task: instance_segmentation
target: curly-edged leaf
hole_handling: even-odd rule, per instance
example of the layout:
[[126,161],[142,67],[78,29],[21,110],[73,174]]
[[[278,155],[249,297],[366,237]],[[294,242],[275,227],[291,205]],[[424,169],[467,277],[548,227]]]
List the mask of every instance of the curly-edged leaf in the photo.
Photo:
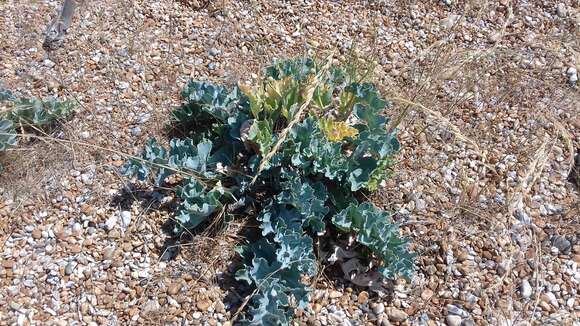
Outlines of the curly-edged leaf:
[[9,120],[4,120],[0,118],[0,151],[4,151],[8,148],[15,146],[17,142],[17,136],[15,131],[13,127],[13,123]]
[[222,124],[226,123],[238,106],[240,99],[237,87],[231,93],[224,87],[218,86],[208,83],[192,81],[190,80],[187,85],[182,91],[181,95],[185,102],[182,106],[173,111],[173,115],[177,122],[185,125],[192,124],[207,129],[215,123]]
[[312,241],[310,237],[303,234],[303,226],[311,219],[301,214],[295,209],[288,209],[276,204],[268,204],[262,211],[258,218],[261,222],[262,234],[265,236],[272,234],[274,242],[280,247],[276,250],[277,260],[281,265],[281,268],[296,268],[301,272],[305,273],[311,276],[316,273],[316,269],[315,258],[313,254]]
[[310,227],[315,233],[324,233],[325,229],[324,217],[328,214],[329,209],[324,205],[328,198],[328,193],[325,186],[319,182],[311,183],[307,181],[302,181],[298,174],[294,173],[285,173],[288,180],[282,184],[283,192],[278,195],[277,200],[279,204],[289,205],[293,207],[302,215],[302,219],[301,223],[303,228]]
[[307,79],[309,75],[313,73],[316,67],[316,63],[313,59],[309,58],[300,58],[292,60],[281,60],[266,68],[266,76],[278,80],[282,79],[289,76],[298,81],[302,81]]
[[194,145],[192,139],[186,139],[182,140],[178,139],[173,139],[170,143],[170,149],[168,162],[171,167],[179,169],[194,171],[206,174],[209,171],[207,166],[212,148],[212,141],[204,140],[196,145]]
[[310,117],[295,126],[290,133],[289,142],[292,142],[287,146],[286,155],[291,156],[291,161],[293,165],[303,170],[306,175],[320,173],[329,179],[334,180],[342,180],[348,169],[348,162],[346,157],[342,152],[341,143],[330,142],[323,136],[314,118]]
[[366,202],[359,205],[352,204],[332,218],[333,223],[343,232],[357,232],[357,241],[370,249],[381,258],[382,262],[380,266],[380,270],[383,275],[388,278],[393,278],[399,275],[409,278],[412,274],[414,269],[414,254],[410,253],[408,249],[408,241],[402,239],[399,235],[397,224],[392,224],[388,213],[377,208],[371,204]]
[[249,311],[250,319],[242,320],[242,324],[251,325],[287,325],[294,312],[295,307],[306,308],[308,304],[308,290],[301,281],[301,273],[298,267],[302,262],[298,262],[290,266],[284,265],[278,260],[280,251],[279,246],[265,239],[260,240],[247,246],[241,250],[242,257],[244,261],[244,267],[236,273],[236,279],[247,282],[257,287],[257,294],[253,299]]
[[21,98],[14,100],[13,104],[14,106],[11,111],[9,117],[13,121],[20,124],[40,126],[50,124],[55,122],[59,119],[67,116],[73,112],[75,107],[74,103],[70,101],[58,101],[54,98],[50,98],[46,100]]
[[260,154],[264,155],[269,152],[274,142],[272,132],[272,125],[270,121],[266,120],[262,121],[258,121],[254,120],[249,130],[248,135],[248,139],[258,145],[259,151]]
[[338,142],[348,137],[353,138],[358,135],[358,131],[356,128],[349,126],[346,122],[342,121],[336,121],[330,118],[321,118],[319,121],[322,130],[327,139],[333,142]]
[[[156,138],[150,138],[145,145],[143,151],[139,157],[129,160],[121,169],[121,174],[131,177],[136,176],[139,180],[143,181],[149,177],[153,168],[155,172],[163,166],[167,164],[168,154],[165,148],[157,143]],[[157,178],[159,184],[166,178],[162,176],[167,173],[160,173],[161,177]]]
[[2,86],[1,82],[0,85],[0,102],[5,101],[12,101],[16,100],[16,98],[10,90]]
[[217,210],[223,206],[220,200],[225,192],[220,184],[208,191],[201,183],[194,179],[189,179],[185,182],[185,186],[176,187],[176,193],[182,201],[176,214],[176,219],[178,222],[174,230],[174,234],[179,234],[185,229],[193,229],[203,222]]
[[139,180],[143,181],[152,174],[155,178],[155,185],[159,186],[164,183],[165,179],[178,171],[182,171],[186,173],[193,173],[202,175],[206,177],[214,177],[215,173],[208,168],[208,164],[212,159],[210,155],[212,148],[212,142],[205,140],[195,145],[191,139],[172,139],[169,145],[169,150],[158,144],[154,138],[150,138],[146,144],[139,158],[131,159],[123,166],[121,171],[124,175],[131,176],[137,176]]

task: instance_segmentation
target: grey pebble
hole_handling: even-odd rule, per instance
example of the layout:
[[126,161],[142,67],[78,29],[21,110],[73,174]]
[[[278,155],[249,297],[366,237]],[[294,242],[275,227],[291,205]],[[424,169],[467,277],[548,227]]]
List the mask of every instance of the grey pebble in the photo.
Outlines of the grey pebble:
[[462,322],[462,318],[460,316],[454,315],[448,315],[446,318],[447,325],[450,326],[460,326]]
[[65,275],[71,275],[73,273],[74,267],[72,262],[69,262],[65,267]]

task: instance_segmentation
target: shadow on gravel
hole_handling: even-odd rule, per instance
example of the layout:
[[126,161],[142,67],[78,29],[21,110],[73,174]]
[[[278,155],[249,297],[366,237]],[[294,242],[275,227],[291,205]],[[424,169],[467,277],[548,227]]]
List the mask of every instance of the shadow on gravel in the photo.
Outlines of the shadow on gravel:
[[575,157],[574,164],[572,167],[567,179],[570,182],[574,185],[577,191],[580,191],[580,149],[577,149],[577,152]]

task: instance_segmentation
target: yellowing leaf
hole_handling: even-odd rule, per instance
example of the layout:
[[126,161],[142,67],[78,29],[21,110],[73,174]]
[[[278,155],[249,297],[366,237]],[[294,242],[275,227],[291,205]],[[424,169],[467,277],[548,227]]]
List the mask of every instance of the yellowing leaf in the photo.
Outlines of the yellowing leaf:
[[295,84],[294,79],[290,76],[286,76],[285,78],[278,80],[270,80],[266,87],[266,94],[269,98],[273,98],[279,100],[283,98],[287,93],[289,89]]
[[358,134],[358,130],[350,126],[344,121],[335,121],[331,119],[326,119],[322,118],[320,121],[320,125],[326,137],[331,141],[336,142],[341,140],[347,137],[354,137]]
[[340,93],[339,104],[339,112],[341,116],[348,116],[352,110],[353,105],[355,100],[355,95],[351,92],[345,90]]
[[254,118],[258,118],[259,113],[263,110],[264,104],[264,91],[259,87],[253,87],[239,83],[238,87],[244,95],[248,97],[250,104],[250,110]]

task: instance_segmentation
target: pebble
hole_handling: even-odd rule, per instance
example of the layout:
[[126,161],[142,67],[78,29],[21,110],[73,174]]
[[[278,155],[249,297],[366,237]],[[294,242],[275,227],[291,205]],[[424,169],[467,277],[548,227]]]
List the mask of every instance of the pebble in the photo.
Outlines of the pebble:
[[40,229],[37,228],[32,231],[32,237],[35,239],[40,239],[42,237],[42,233]]
[[73,223],[72,231],[77,234],[81,233],[82,229],[83,229],[80,223],[75,223],[74,225]]
[[556,7],[556,11],[558,16],[562,18],[566,17],[567,15],[567,9],[565,4],[563,3],[558,3]]
[[446,320],[448,326],[460,326],[462,322],[462,318],[460,316],[454,315],[447,315]]
[[403,311],[399,309],[393,307],[389,307],[386,313],[390,321],[397,322],[401,322],[407,319],[408,315]]
[[150,299],[145,305],[143,308],[143,312],[147,314],[148,313],[152,313],[157,312],[160,308],[161,307],[157,299]]
[[113,214],[105,223],[105,228],[107,231],[111,231],[116,226],[118,218],[116,214]]
[[74,269],[74,266],[72,262],[70,262],[65,266],[65,270],[64,271],[67,276],[72,274]]
[[44,63],[45,66],[51,68],[55,66],[55,63],[49,59],[45,59],[43,63]]
[[369,296],[368,292],[367,291],[364,291],[360,292],[357,298],[358,303],[360,304],[364,304],[368,302]]
[[555,295],[551,292],[547,292],[542,295],[542,299],[546,302],[550,303],[551,305],[555,307],[559,307],[559,304]]
[[463,317],[468,317],[469,315],[465,310],[457,306],[452,304],[448,304],[447,306],[447,310],[449,314],[457,315]]
[[136,127],[131,128],[130,133],[131,131],[131,135],[136,136],[138,136],[142,134],[142,131],[140,127],[138,126],[134,126]]
[[131,221],[131,212],[127,211],[122,211],[121,214],[121,219],[122,225],[125,229],[126,228],[130,225]]
[[373,312],[377,315],[379,315],[385,311],[385,307],[383,303],[374,303],[370,305]]
[[335,290],[330,292],[329,297],[331,299],[335,299],[339,298],[343,296],[343,293],[339,291],[338,291]]
[[428,301],[433,297],[434,293],[431,289],[427,288],[421,293],[421,298],[426,301]]
[[208,310],[211,305],[211,301],[210,301],[206,299],[202,299],[204,300],[199,300],[196,304],[197,308],[201,311],[204,312]]
[[209,55],[212,56],[216,56],[220,54],[220,51],[219,50],[215,48],[211,48],[209,51]]
[[575,84],[578,80],[578,78],[577,69],[574,67],[570,67],[567,69],[567,73],[569,81],[571,84]]
[[559,251],[560,252],[565,253],[569,253],[571,249],[571,245],[570,241],[565,238],[564,236],[558,236],[560,235],[556,236],[552,239],[552,246],[556,247]]
[[522,297],[526,299],[530,298],[530,297],[532,294],[532,290],[533,290],[530,284],[527,279],[523,279],[521,283],[520,289]]

